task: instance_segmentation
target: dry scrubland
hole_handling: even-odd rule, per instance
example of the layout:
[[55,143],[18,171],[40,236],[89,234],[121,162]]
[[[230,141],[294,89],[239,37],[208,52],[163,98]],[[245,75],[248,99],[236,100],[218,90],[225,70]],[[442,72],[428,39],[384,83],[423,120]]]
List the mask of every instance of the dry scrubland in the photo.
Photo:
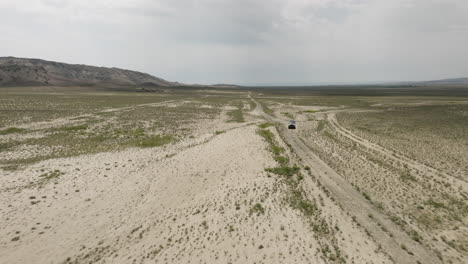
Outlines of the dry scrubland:
[[[433,263],[465,263],[468,259],[468,161],[468,98],[427,96],[413,97],[391,96],[380,97],[277,94],[273,91],[193,90],[168,90],[156,93],[114,92],[92,92],[81,88],[71,93],[69,88],[44,88],[41,92],[30,87],[0,90],[0,263],[394,263],[403,258],[387,250],[395,242],[407,263],[425,262],[419,255],[422,248],[434,255]],[[289,141],[289,135],[297,136],[337,174],[362,197],[354,203],[371,208],[364,218],[355,211],[323,181],[327,171],[318,172]],[[298,131],[284,131],[284,121],[293,118],[298,121]],[[400,231],[415,243],[399,243]],[[389,218],[397,229],[379,220],[381,214]],[[378,228],[384,235],[375,235]]]
[[[414,241],[435,253],[438,259],[444,263],[466,263],[468,259],[468,97],[404,96],[369,97],[361,96],[299,96],[281,97],[273,95],[265,96],[263,101],[276,116],[285,119],[295,118],[300,128],[298,132],[304,141],[314,152],[357,190],[377,210],[384,213],[395,224],[407,233]],[[394,236],[385,226],[377,223],[388,236]],[[411,255],[411,247],[402,244],[401,247]],[[373,216],[370,212],[368,216],[372,221]]]

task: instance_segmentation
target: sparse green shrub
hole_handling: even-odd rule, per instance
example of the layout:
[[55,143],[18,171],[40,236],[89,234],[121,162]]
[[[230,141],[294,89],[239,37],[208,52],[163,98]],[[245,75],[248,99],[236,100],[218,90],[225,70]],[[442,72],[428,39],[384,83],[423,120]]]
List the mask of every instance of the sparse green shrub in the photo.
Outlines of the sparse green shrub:
[[282,114],[287,117],[291,119],[294,119],[294,115],[288,112],[283,112],[280,114]]
[[143,136],[145,134],[145,130],[142,128],[138,128],[134,130],[133,129],[132,134],[134,136]]
[[416,182],[417,181],[416,177],[412,175],[409,171],[406,171],[400,174],[400,178],[404,181],[412,181]]
[[317,131],[322,131],[325,127],[326,121],[322,120],[321,119],[318,123],[317,127]]
[[324,220],[323,218],[318,221],[313,223],[313,228],[314,232],[318,234],[325,235],[330,233],[330,229],[328,224],[325,219]]
[[292,207],[300,210],[303,214],[307,216],[311,216],[316,212],[317,208],[317,207],[315,204],[304,198],[302,194],[293,194],[295,197],[291,200],[292,204]]
[[259,203],[257,203],[251,208],[250,213],[251,214],[256,214],[258,216],[265,213],[265,208]]
[[28,130],[21,128],[11,127],[6,129],[0,130],[0,135],[4,135],[16,133],[22,133]]
[[270,109],[267,104],[263,102],[259,102],[262,107],[264,112],[269,115],[274,116],[273,110]]
[[227,114],[231,119],[228,121],[232,122],[236,122],[241,123],[245,122],[245,120],[243,116],[243,110],[242,112],[243,107],[243,103],[242,102],[238,104],[238,109],[227,112]]
[[422,239],[423,239],[421,235],[416,231],[415,230],[411,230],[409,233],[410,237],[417,242],[421,243]]
[[437,209],[442,208],[447,208],[445,204],[441,202],[434,201],[433,199],[430,199],[424,203],[432,207]]
[[276,145],[271,145],[271,152],[275,155],[280,155],[284,150],[283,148]]
[[37,182],[37,186],[41,188],[51,181],[58,179],[61,176],[66,174],[59,170],[55,170],[45,173],[41,174],[39,177],[39,181]]
[[394,216],[390,216],[390,220],[396,224],[400,226],[404,226],[407,225],[406,221],[397,216],[393,215]]
[[206,231],[208,228],[208,226],[207,221],[203,221],[201,224],[201,225]]
[[60,131],[63,131],[68,132],[84,130],[88,129],[88,125],[84,124],[83,125],[71,126],[67,126],[61,127],[56,130]]
[[50,180],[55,179],[59,177],[64,174],[64,173],[59,170],[54,170],[54,171],[47,173],[45,173],[39,176],[40,177],[45,180],[49,181]]
[[154,135],[154,136],[147,137],[139,140],[136,142],[136,146],[144,148],[149,147],[156,147],[164,145],[169,143],[173,141],[174,139],[173,137],[168,135],[162,136],[158,135]]
[[371,201],[371,199],[369,195],[370,194],[365,193],[367,192],[362,192],[363,195],[366,200]]
[[289,160],[287,157],[281,156],[277,156],[276,155],[275,160],[282,165],[285,164],[287,164]]
[[264,138],[268,143],[273,143],[274,137],[272,132],[268,130],[264,129],[260,129],[262,130],[258,130],[258,134]]
[[263,123],[257,126],[263,129],[267,128],[271,126],[275,126],[275,123],[265,122],[267,123]]
[[265,171],[273,173],[278,175],[290,177],[296,174],[300,171],[300,168],[297,166],[289,167],[281,166],[283,167],[269,168],[265,169]]

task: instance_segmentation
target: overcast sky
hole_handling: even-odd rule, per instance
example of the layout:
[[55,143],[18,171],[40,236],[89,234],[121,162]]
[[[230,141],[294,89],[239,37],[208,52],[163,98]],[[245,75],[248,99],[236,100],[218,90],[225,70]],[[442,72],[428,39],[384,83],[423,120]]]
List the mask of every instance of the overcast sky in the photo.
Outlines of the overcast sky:
[[30,57],[72,63],[125,68],[146,72],[168,80],[189,83],[287,84],[347,83],[383,81],[424,80],[468,76],[468,0],[463,0],[0,0],[0,56]]

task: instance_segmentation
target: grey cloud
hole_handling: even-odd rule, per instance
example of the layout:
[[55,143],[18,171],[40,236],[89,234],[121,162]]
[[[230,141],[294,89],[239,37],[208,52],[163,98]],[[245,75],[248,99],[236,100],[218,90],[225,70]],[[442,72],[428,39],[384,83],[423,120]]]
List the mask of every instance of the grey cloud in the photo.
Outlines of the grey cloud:
[[400,12],[391,15],[390,18],[395,30],[400,31],[407,31],[429,33],[436,32],[464,31],[468,30],[468,2],[464,1],[453,1],[449,0],[445,1],[425,0],[416,0],[402,6],[398,11]]
[[82,63],[129,68],[148,72],[167,79],[191,83],[237,82],[242,83],[300,83],[377,81],[415,79],[428,79],[468,75],[468,55],[463,44],[468,42],[468,2],[459,0],[309,0],[157,0],[119,0],[111,1],[89,0],[76,1],[40,0],[5,0],[0,3],[0,51],[5,55],[36,57],[75,63]]

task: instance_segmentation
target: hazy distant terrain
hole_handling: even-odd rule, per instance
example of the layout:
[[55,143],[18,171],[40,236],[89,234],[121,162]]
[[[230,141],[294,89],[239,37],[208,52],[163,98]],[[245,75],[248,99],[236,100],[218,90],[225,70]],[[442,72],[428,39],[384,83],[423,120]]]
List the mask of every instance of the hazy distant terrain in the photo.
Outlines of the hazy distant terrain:
[[135,71],[113,68],[98,67],[85,65],[68,64],[37,59],[32,59],[8,57],[0,57],[0,86],[15,86],[26,85],[30,86],[39,85],[96,85],[100,84],[115,85],[129,85],[150,84],[160,86],[169,86],[174,84],[170,82],[153,76],[148,74]]
[[[93,86],[98,88],[103,86],[112,87],[119,87],[138,86],[138,90],[143,91],[153,91],[158,88],[163,87],[189,86],[196,87],[227,88],[239,88],[240,86],[233,84],[215,84],[211,85],[185,84],[167,81],[149,74],[125,69],[100,67],[77,64],[71,64],[35,59],[8,57],[0,57],[0,86]],[[417,82],[402,82],[390,84],[392,87],[409,86],[442,86],[440,85],[453,86],[468,85],[468,78],[449,79],[433,80]],[[359,86],[353,85],[332,85],[326,88],[333,87],[352,87],[356,88]],[[389,84],[377,83],[374,85],[389,85]]]
[[467,85],[468,83],[468,78],[455,78],[451,79],[443,79],[439,80],[427,81],[417,83],[415,84],[428,85]]

